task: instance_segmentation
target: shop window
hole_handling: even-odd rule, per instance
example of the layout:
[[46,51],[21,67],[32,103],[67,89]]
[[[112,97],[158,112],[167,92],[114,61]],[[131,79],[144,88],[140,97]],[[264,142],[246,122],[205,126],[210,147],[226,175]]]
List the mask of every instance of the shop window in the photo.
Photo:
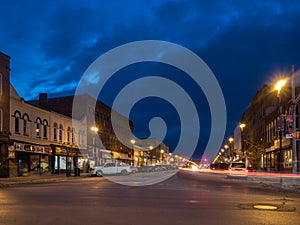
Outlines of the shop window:
[[63,139],[63,127],[61,123],[59,126],[59,141],[62,141]]
[[23,133],[24,135],[28,135],[29,131],[28,133],[28,124],[29,118],[27,114],[24,114],[23,119]]
[[21,118],[20,114],[21,115],[19,111],[16,111],[14,115],[15,119],[15,133],[19,133],[18,134],[20,133],[20,116]]
[[292,166],[292,150],[287,150],[285,151],[284,152],[284,167],[287,168],[291,168]]
[[41,137],[40,133],[41,135],[41,119],[39,118],[37,118],[36,123],[36,137],[40,138]]
[[69,126],[67,129],[67,142],[69,145],[70,141],[71,133],[71,129]]
[[44,120],[43,123],[43,138],[46,139],[48,138],[48,124],[47,120]]
[[54,123],[53,130],[53,136],[54,140],[57,140],[57,127],[58,129],[57,123]]

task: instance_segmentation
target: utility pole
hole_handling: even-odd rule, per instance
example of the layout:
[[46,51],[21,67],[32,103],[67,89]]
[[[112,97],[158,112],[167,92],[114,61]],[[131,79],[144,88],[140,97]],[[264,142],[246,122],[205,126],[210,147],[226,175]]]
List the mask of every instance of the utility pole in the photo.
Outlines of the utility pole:
[[[296,107],[295,90],[295,80],[294,69],[294,65],[292,65],[292,104],[293,122],[293,133],[296,134]],[[297,145],[296,147],[297,141],[297,137],[293,137],[292,140],[292,170],[293,174],[297,173]]]

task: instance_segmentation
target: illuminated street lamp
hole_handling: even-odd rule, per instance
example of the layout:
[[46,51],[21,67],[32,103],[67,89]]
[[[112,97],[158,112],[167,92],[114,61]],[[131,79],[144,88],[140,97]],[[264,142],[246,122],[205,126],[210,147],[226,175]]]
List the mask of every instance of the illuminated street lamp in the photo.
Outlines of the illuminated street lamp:
[[233,153],[234,149],[233,144],[234,139],[235,138],[231,137],[228,139],[230,146],[229,145],[230,149],[230,157],[233,158]]
[[242,123],[240,125],[241,132],[241,136],[242,148],[242,152],[243,160],[246,160],[244,158],[245,154],[245,150],[244,139],[244,129],[246,126],[246,124]]
[[161,162],[163,162],[163,158],[164,150],[162,149],[160,150],[161,156]]
[[278,101],[279,107],[279,122],[278,126],[279,140],[279,146],[278,163],[278,171],[281,171],[281,161],[282,141],[282,135],[284,124],[283,118],[282,115],[281,97],[280,94],[281,90],[286,83],[286,79],[282,79],[278,81],[277,82],[275,85],[275,89],[277,92]]
[[[134,144],[136,143],[135,139],[131,139],[130,141],[132,145],[132,153],[131,154],[134,159]],[[133,161],[133,163],[134,163],[134,162]]]
[[[96,156],[99,156],[97,155],[99,154],[96,155],[96,151],[95,140],[95,136],[98,132],[99,130],[96,126],[92,126],[90,129],[95,135],[93,135],[93,144],[92,142],[93,146],[93,154],[96,160]],[[97,160],[98,162],[98,159]]]
[[224,146],[224,147],[226,151],[226,155],[228,155],[228,151],[229,147],[226,143]]

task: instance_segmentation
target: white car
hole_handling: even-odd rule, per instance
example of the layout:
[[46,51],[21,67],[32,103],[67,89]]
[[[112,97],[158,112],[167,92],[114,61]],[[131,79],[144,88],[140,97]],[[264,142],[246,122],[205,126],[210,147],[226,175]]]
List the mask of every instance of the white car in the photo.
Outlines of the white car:
[[131,167],[127,165],[122,165],[118,163],[114,162],[112,163],[106,163],[102,166],[94,167],[90,169],[90,175],[93,176],[99,176],[110,175],[114,175],[118,174],[125,175],[131,173]]
[[229,168],[229,176],[247,176],[248,172],[247,168],[246,167],[244,162],[231,162]]

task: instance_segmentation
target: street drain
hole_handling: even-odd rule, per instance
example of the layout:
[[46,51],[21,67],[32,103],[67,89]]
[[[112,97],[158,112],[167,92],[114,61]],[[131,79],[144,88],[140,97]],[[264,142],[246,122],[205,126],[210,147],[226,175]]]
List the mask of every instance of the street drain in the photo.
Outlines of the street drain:
[[258,204],[257,205],[253,205],[254,210],[255,209],[264,210],[276,210],[279,208],[277,206],[273,205]]

